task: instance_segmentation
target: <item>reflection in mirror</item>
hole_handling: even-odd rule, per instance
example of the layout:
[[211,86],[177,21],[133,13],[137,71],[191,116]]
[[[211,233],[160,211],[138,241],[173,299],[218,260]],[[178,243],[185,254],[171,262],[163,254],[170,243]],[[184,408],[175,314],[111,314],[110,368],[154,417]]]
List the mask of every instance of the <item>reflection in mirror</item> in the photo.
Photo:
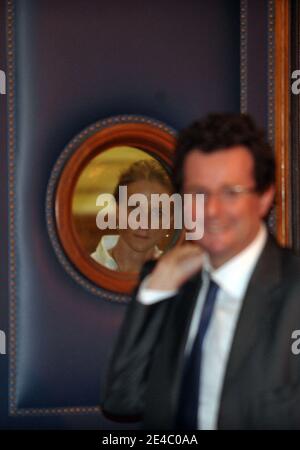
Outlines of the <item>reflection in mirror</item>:
[[[113,271],[133,273],[138,273],[146,260],[159,258],[162,253],[173,244],[176,238],[172,225],[172,215],[170,214],[168,227],[162,226],[163,222],[162,217],[163,212],[161,204],[153,205],[151,194],[173,194],[172,184],[165,167],[148,153],[134,147],[118,146],[105,151],[90,160],[81,173],[75,186],[72,204],[72,217],[77,238],[88,255],[99,264]],[[146,204],[136,202],[129,207],[127,200],[136,194],[142,194]],[[99,206],[99,197],[103,198],[104,193],[113,196],[108,203],[106,197],[106,202]],[[151,219],[156,216],[158,225],[154,228]],[[101,224],[106,224],[99,227],[99,211],[102,216]],[[125,227],[121,223],[121,217],[125,218]],[[123,188],[126,195],[119,195]],[[144,219],[145,223],[141,224]]]
[[[153,193],[166,195],[171,192],[169,175],[172,171],[176,132],[163,123],[143,116],[129,115],[121,115],[101,120],[84,129],[66,145],[55,164],[48,184],[46,206],[48,232],[56,254],[63,266],[76,282],[96,295],[118,301],[127,300],[138,282],[138,273],[144,261],[149,258],[158,258],[161,254],[184,238],[181,228],[175,226],[174,205],[170,204],[170,224],[164,223],[165,215],[160,210],[160,206],[140,205],[140,226],[126,229],[121,218],[129,223],[133,217],[139,222],[136,208],[125,210],[122,192],[116,202],[113,196],[122,180],[129,201],[135,194],[147,199]],[[163,226],[153,230],[151,221],[151,231],[145,223],[145,218],[152,215],[162,219]],[[104,220],[116,220],[116,226],[111,228],[103,225]],[[142,161],[144,166],[151,165],[151,170],[133,165]],[[109,202],[102,202],[104,194],[109,197]],[[114,204],[114,214],[110,213]]]

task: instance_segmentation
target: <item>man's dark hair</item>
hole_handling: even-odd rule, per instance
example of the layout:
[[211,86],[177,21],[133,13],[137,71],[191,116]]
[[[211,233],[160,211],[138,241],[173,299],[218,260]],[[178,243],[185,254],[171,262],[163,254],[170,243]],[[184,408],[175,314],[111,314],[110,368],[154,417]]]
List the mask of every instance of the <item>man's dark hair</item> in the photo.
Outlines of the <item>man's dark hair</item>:
[[254,159],[254,176],[256,183],[256,191],[261,194],[268,189],[275,181],[275,161],[272,149],[270,145],[265,138],[265,134],[263,130],[258,128],[250,116],[246,114],[220,113],[222,114],[211,114],[201,120],[195,122],[180,132],[177,141],[175,157],[174,174],[174,183],[178,191],[182,191],[183,177],[183,167],[185,159],[190,152],[196,149],[204,153],[211,153],[222,149],[226,149],[238,146],[245,146]]

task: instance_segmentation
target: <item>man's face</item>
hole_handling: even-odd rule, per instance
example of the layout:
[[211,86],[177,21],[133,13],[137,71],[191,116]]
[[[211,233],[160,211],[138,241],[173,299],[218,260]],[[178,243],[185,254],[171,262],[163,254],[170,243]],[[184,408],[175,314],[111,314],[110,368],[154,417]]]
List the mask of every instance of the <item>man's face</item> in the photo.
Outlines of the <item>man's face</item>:
[[204,237],[198,242],[209,255],[213,266],[217,268],[247,247],[256,236],[262,219],[267,213],[273,200],[274,192],[273,186],[262,194],[254,192],[243,192],[232,198],[222,195],[222,191],[228,192],[228,188],[236,187],[253,189],[255,186],[253,157],[245,147],[238,146],[228,149],[220,149],[210,154],[206,154],[196,149],[187,156],[184,165],[184,180],[183,187],[184,193],[208,193],[204,209]]

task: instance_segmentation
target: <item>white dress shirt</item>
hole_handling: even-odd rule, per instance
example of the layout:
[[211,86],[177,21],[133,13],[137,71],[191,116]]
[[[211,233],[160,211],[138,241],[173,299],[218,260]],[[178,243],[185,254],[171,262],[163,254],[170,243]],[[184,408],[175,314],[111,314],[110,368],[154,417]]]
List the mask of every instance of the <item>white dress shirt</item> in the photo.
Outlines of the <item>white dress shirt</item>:
[[[208,255],[204,254],[203,261],[203,283],[198,296],[192,319],[185,351],[186,356],[190,352],[197,332],[203,305],[208,287],[209,279],[209,274],[219,287],[213,314],[204,339],[202,355],[202,365],[199,395],[198,428],[209,430],[216,429],[222,388],[229,354],[234,333],[248,283],[258,259],[266,242],[267,237],[266,226],[262,224],[257,235],[248,247],[220,267],[214,270],[210,264]],[[173,296],[178,291],[160,291],[147,289],[147,278],[140,287],[137,299],[141,303],[149,305]]]

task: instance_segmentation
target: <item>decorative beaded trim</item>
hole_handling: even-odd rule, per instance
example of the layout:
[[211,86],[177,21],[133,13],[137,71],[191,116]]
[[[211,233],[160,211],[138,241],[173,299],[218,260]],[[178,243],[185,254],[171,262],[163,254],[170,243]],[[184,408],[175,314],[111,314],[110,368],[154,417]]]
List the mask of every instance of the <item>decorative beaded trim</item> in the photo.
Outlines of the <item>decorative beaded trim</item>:
[[247,112],[248,105],[247,104],[247,78],[248,64],[247,51],[248,35],[247,16],[248,0],[241,0],[240,3],[240,112],[244,114]]
[[274,20],[275,22],[274,5],[274,0],[269,0],[268,3],[268,138],[271,144],[274,144],[274,86],[275,82],[274,75],[274,36],[275,28]]
[[[274,48],[275,22],[275,13],[274,0],[268,0],[268,139],[272,146],[274,146],[274,111],[275,97],[274,93],[275,83],[275,76],[274,69],[275,65]],[[268,221],[268,225],[270,229],[275,236],[276,232],[276,211],[274,206],[269,215]]]

